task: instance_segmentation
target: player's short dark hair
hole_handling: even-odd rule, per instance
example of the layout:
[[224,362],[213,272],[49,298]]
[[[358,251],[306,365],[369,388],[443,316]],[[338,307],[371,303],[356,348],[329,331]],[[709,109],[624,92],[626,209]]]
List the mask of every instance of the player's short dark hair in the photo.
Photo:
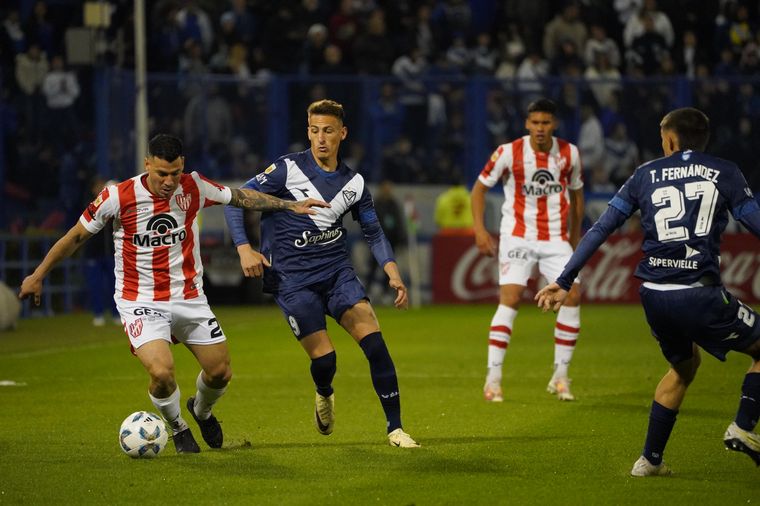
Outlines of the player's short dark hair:
[[159,134],[150,139],[148,146],[149,155],[159,158],[168,162],[172,162],[182,155],[183,147],[182,142],[179,138],[166,134]]
[[672,131],[676,136],[681,150],[691,149],[692,150],[703,151],[707,145],[710,136],[709,125],[709,118],[701,111],[695,108],[688,107],[673,110],[664,116],[660,124],[661,129]]
[[529,104],[527,110],[528,114],[535,112],[543,112],[551,114],[556,116],[557,111],[557,107],[555,103],[551,100],[545,98],[541,98],[534,101]]
[[322,99],[314,102],[310,104],[307,110],[308,116],[315,115],[324,115],[336,117],[342,122],[344,121],[344,110],[342,105],[335,101],[327,99]]

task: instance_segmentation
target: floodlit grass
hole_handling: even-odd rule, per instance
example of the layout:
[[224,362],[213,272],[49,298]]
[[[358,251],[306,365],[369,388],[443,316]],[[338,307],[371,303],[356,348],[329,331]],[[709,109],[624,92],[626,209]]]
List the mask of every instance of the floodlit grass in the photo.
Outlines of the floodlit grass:
[[[319,435],[312,425],[313,391],[306,358],[275,307],[215,307],[232,350],[234,380],[215,411],[226,433],[223,450],[207,449],[194,422],[186,416],[203,450],[199,455],[176,455],[172,445],[153,461],[132,460],[122,453],[117,442],[118,425],[127,414],[142,409],[155,411],[147,396],[147,377],[119,327],[93,328],[87,314],[23,321],[16,331],[0,334],[0,378],[25,384],[0,387],[0,504],[417,504],[754,504],[760,502],[760,472],[746,456],[723,450],[722,434],[735,412],[748,357],[732,353],[725,365],[707,356],[682,409],[664,458],[677,474],[669,478],[635,479],[627,476],[642,447],[653,389],[667,368],[637,306],[585,306],[582,316],[582,332],[571,370],[577,403],[561,403],[544,391],[551,373],[553,317],[526,306],[520,311],[505,364],[504,404],[487,404],[481,399],[486,357],[486,333],[493,306],[435,307],[405,312],[380,307],[379,317],[399,374],[404,427],[424,447],[408,451],[387,446],[382,412],[371,385],[366,361],[359,347],[336,326],[330,327],[338,353],[335,432],[329,437]],[[177,377],[184,401],[193,391],[198,368],[187,349],[175,347]]]

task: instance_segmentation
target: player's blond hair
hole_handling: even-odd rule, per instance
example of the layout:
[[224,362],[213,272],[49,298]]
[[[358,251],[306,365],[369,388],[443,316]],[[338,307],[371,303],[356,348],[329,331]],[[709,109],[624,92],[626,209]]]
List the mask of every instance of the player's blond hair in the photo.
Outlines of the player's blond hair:
[[321,99],[310,104],[307,110],[307,116],[309,117],[313,115],[326,115],[335,117],[341,121],[341,124],[344,120],[344,110],[342,104],[332,100],[326,99]]

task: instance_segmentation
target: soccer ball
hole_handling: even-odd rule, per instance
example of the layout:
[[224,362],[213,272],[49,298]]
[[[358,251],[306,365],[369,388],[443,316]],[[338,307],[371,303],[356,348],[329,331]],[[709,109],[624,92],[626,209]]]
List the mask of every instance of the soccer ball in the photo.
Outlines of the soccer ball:
[[119,432],[119,442],[123,451],[132,458],[153,458],[163,451],[168,441],[168,435],[165,424],[161,417],[153,413],[145,411],[139,411],[129,415],[122,423]]

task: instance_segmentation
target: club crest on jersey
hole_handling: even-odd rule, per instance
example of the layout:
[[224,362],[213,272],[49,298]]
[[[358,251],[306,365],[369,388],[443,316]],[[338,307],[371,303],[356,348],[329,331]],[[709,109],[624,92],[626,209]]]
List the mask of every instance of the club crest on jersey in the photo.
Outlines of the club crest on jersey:
[[128,325],[128,329],[129,333],[133,338],[137,338],[141,334],[143,327],[143,323],[142,318],[139,318],[132,323]]
[[350,206],[354,203],[357,193],[356,191],[352,190],[345,189],[341,191],[345,202],[348,206]]
[[191,204],[192,200],[192,194],[181,194],[175,196],[175,200],[178,206],[182,211],[187,212]]
[[152,217],[148,222],[146,227],[149,233],[143,234],[134,234],[132,240],[136,246],[151,247],[171,246],[186,239],[187,233],[185,229],[175,232],[174,231],[178,226],[176,219],[169,214],[163,213]]
[[564,187],[559,183],[555,182],[554,177],[548,170],[539,170],[531,177],[531,182],[523,184],[523,194],[531,196],[547,196],[562,193]]

